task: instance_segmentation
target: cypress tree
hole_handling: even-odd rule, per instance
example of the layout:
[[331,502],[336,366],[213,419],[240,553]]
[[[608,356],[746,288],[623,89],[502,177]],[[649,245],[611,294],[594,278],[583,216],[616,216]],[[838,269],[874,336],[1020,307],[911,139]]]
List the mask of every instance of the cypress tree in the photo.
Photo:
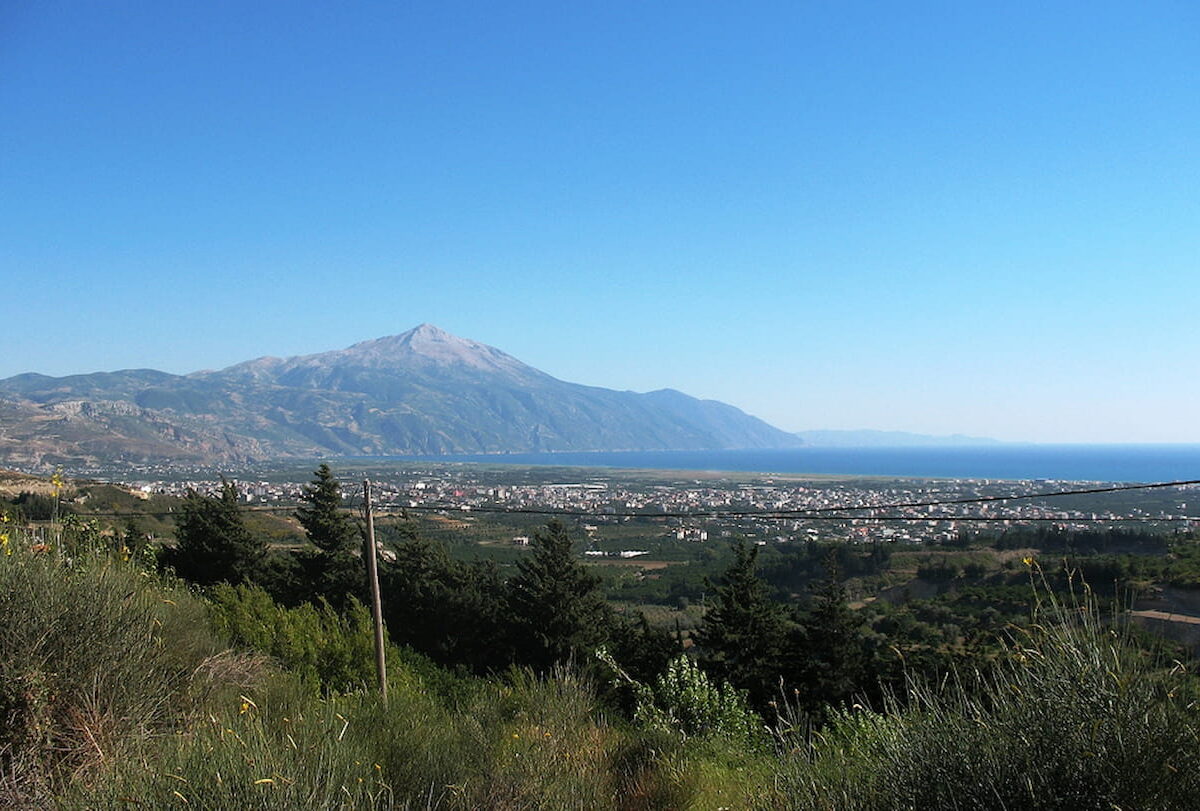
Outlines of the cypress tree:
[[465,666],[477,674],[502,669],[511,663],[504,609],[503,583],[494,562],[478,561],[471,563],[454,560],[447,552],[443,544],[414,537],[394,547],[397,558],[380,569],[387,600],[384,604],[386,623],[394,642],[411,647],[447,667]]
[[815,717],[821,717],[828,707],[846,704],[868,685],[868,660],[861,618],[849,607],[840,570],[832,553],[826,559],[827,576],[814,590],[810,608],[799,615],[788,645],[789,677],[805,709]]
[[360,542],[360,534],[350,515],[343,510],[340,484],[326,463],[322,463],[314,473],[312,481],[304,487],[301,498],[308,506],[299,507],[294,514],[305,530],[316,551],[301,552],[297,557],[299,569],[306,584],[307,600],[314,602],[323,598],[339,611],[346,610],[350,605],[350,597],[364,602],[367,596],[362,564],[353,554]]
[[254,537],[244,524],[238,501],[238,493],[235,485],[223,479],[220,497],[207,497],[190,489],[176,518],[176,547],[166,554],[166,561],[173,566],[180,577],[201,585],[211,585],[221,581],[236,585],[252,579],[266,554],[266,544],[262,539]]
[[514,624],[516,654],[520,661],[541,670],[574,657],[585,658],[605,639],[610,620],[609,609],[599,593],[599,578],[587,571],[571,554],[571,540],[565,526],[559,520],[551,520],[545,530],[534,533],[532,555],[518,562],[518,574],[508,583],[509,608]]
[[314,473],[311,483],[305,486],[301,498],[310,506],[298,508],[295,515],[303,527],[310,541],[323,552],[330,554],[353,552],[359,540],[359,533],[350,516],[342,510],[342,495],[340,485],[327,464],[322,463]]
[[786,630],[784,609],[770,598],[768,587],[755,573],[758,548],[739,541],[733,548],[734,560],[718,584],[711,584],[715,591],[715,600],[704,616],[702,624],[696,635],[700,664],[713,677],[748,691],[753,704],[762,710],[776,693],[783,666],[783,654]]

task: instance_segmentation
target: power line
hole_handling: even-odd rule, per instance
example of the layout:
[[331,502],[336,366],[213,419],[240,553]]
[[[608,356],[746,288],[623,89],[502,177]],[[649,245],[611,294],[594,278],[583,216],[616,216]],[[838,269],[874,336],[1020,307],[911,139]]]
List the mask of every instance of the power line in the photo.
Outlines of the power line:
[[[980,496],[962,498],[804,508],[792,510],[707,510],[654,512],[606,509],[602,511],[542,508],[440,504],[379,504],[379,509],[425,512],[442,512],[545,516],[549,517],[717,519],[730,518],[756,518],[772,520],[841,520],[911,522],[935,521],[1016,522],[1132,522],[1197,520],[1188,516],[1142,517],[1078,517],[937,515],[915,516],[908,515],[866,516],[843,515],[847,513],[1040,499],[1200,485],[1200,479],[1140,484],[1122,485],[1010,495]],[[176,511],[157,511],[153,512],[72,513],[81,517],[103,517],[172,516]],[[245,512],[269,512],[294,511],[296,506],[247,506],[240,508]]]
[[[1027,494],[971,497],[963,498],[808,508],[792,510],[701,510],[681,512],[652,512],[625,510],[607,510],[603,512],[565,509],[493,507],[450,505],[409,505],[397,504],[381,505],[385,508],[424,511],[449,511],[581,517],[699,518],[748,517],[792,518],[816,518],[823,514],[938,506],[1001,502],[1165,488],[1200,484],[1200,479],[1130,485],[1116,485],[1107,487],[1050,491]],[[840,521],[854,516],[833,516]],[[948,519],[962,516],[944,516]]]
[[[798,518],[767,513],[755,515],[768,520],[830,521],[887,522],[902,522],[917,523],[954,521],[959,522],[994,523],[1000,522],[1085,523],[1147,523],[1200,521],[1200,516],[1163,516],[1117,517],[1109,516],[1075,517],[1021,516],[1014,515],[1004,516],[955,515],[903,516],[892,515],[880,516],[843,516],[823,515]],[[546,512],[538,515],[558,516],[569,515],[564,513]],[[638,518],[654,518],[663,516],[639,515]],[[594,517],[605,517],[601,514],[587,514]],[[694,514],[691,517],[708,517]],[[474,512],[486,512],[481,509]],[[569,517],[577,516],[573,512]]]

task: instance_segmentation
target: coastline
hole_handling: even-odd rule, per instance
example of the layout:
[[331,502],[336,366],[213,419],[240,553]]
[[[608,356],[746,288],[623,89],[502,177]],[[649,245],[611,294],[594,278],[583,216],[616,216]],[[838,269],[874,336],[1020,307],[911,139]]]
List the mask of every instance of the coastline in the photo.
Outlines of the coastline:
[[428,456],[355,457],[347,460],[363,463],[455,463],[533,467],[591,468],[713,474],[725,473],[827,479],[833,477],[1077,481],[1146,483],[1200,478],[1200,444],[1158,445],[1045,445],[1013,443],[978,446],[929,447],[813,447],[772,450],[568,452],[528,453],[459,454]]

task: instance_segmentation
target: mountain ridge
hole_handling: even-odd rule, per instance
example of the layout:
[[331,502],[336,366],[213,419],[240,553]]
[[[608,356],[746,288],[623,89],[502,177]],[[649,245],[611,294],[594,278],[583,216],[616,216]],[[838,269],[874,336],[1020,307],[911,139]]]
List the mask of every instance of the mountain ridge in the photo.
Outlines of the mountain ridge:
[[822,429],[794,432],[808,447],[968,447],[1005,444],[993,438],[968,436],[962,434],[932,435],[900,431],[890,431],[870,429]]
[[486,344],[456,336],[427,323],[402,333],[359,342],[343,349],[285,358],[262,356],[221,369],[175,375],[148,368],[54,378],[30,372],[0,381],[0,459],[28,466],[87,464],[105,455],[129,462],[183,461],[251,462],[274,458],[332,455],[415,455],[570,450],[703,450],[800,446],[799,439],[729,405],[665,389],[639,394],[562,381]]

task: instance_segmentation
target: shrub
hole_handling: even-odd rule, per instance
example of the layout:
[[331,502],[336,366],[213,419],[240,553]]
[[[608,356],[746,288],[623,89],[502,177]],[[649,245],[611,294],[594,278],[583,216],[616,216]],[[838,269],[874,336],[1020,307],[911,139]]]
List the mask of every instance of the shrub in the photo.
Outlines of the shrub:
[[203,665],[221,648],[205,625],[203,606],[184,590],[164,587],[156,579],[120,561],[101,556],[82,556],[71,561],[52,553],[32,554],[25,544],[14,544],[13,554],[0,557],[0,804],[24,802],[55,785],[57,779],[115,756],[179,716],[206,687],[209,670]]
[[[289,608],[275,603],[267,592],[256,586],[219,584],[211,590],[210,620],[217,631],[227,637],[233,645],[267,654],[308,684],[328,692],[345,692],[374,684],[376,680],[373,627],[369,612],[362,604],[352,599],[347,612],[340,616],[326,601]],[[397,667],[397,651],[389,646],[390,668],[398,678],[404,671]]]
[[1009,656],[990,673],[975,673],[940,688],[911,684],[905,709],[892,700],[885,714],[856,709],[842,712],[807,746],[798,747],[784,771],[784,782],[793,807],[865,809],[886,808],[1192,808],[1200,785],[1200,729],[1188,678],[1178,669],[1156,668],[1120,629],[1104,625],[1090,601],[1076,607],[1046,604],[1029,630],[1014,633]]
[[[409,682],[392,694],[387,705],[366,692],[319,700],[309,690],[289,688],[286,680],[225,704],[208,716],[196,718],[178,735],[160,737],[144,757],[113,764],[105,780],[67,796],[62,806],[92,809],[126,808],[130,797],[149,807],[184,806],[211,809],[277,808],[512,808],[620,808],[627,786],[620,749],[625,737],[596,716],[591,689],[572,674],[559,672],[544,679],[519,670],[503,681],[480,682],[475,698],[463,706],[449,708]],[[641,759],[652,764],[656,756],[651,752]]]
[[765,728],[760,717],[749,706],[745,693],[724,682],[714,682],[688,655],[681,655],[672,660],[651,686],[640,683],[624,672],[606,650],[601,649],[596,656],[633,690],[635,702],[633,721],[643,728],[671,733],[684,739],[693,738],[718,739],[748,747],[755,747],[765,743]]

